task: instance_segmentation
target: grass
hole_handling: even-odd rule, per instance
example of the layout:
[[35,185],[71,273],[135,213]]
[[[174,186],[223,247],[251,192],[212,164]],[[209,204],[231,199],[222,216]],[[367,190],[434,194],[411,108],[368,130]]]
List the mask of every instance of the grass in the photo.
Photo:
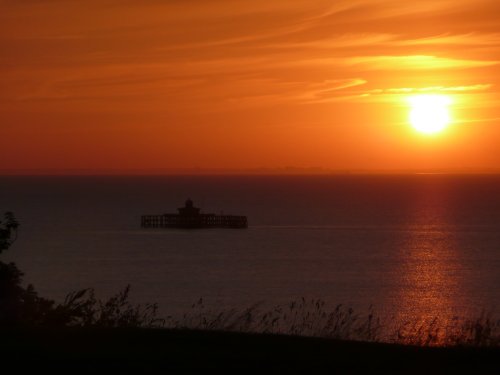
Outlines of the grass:
[[267,309],[259,303],[242,310],[233,309],[221,311],[208,309],[201,299],[191,306],[191,311],[178,318],[170,316],[166,318],[163,327],[173,329],[185,329],[268,334],[276,334],[369,342],[381,342],[417,346],[439,346],[500,347],[500,320],[493,319],[489,314],[483,313],[478,317],[472,319],[455,317],[451,319],[442,319],[438,317],[428,320],[416,320],[404,322],[394,328],[384,325],[371,308],[364,314],[356,314],[352,308],[338,305],[330,309],[324,301],[316,299],[307,300],[303,298],[297,301]]
[[483,312],[480,316],[472,319],[455,317],[450,320],[441,321],[438,317],[430,320],[407,322],[402,325],[398,328],[396,336],[392,341],[401,344],[421,346],[461,346],[484,347],[500,347],[500,320],[492,319],[490,315]]
[[242,310],[232,309],[224,311],[209,310],[204,306],[202,298],[192,306],[191,312],[185,314],[179,319],[168,317],[165,323],[165,327],[180,329],[213,330],[252,333],[279,334],[365,341],[377,341],[382,326],[371,310],[365,317],[355,314],[353,309],[338,305],[332,310],[328,310],[324,301],[315,299],[309,300],[303,298],[298,301],[293,301],[285,305],[279,305],[269,309],[264,309],[259,303]]
[[351,308],[340,304],[331,308],[321,299],[302,299],[267,309],[261,302],[243,309],[231,309],[219,310],[207,308],[202,298],[191,306],[191,310],[178,317],[169,316],[165,319],[158,316],[158,308],[157,304],[134,305],[129,300],[130,287],[128,285],[124,290],[105,301],[96,299],[93,290],[89,289],[70,294],[60,307],[71,314],[70,326],[89,327],[132,327],[231,332],[258,334],[273,334],[366,342],[378,342],[416,346],[435,346],[500,347],[500,320],[492,318],[490,314],[483,313],[476,318],[450,318],[436,317],[432,319],[416,319],[404,322],[396,326],[383,323],[382,319],[376,316],[371,306],[365,314],[358,314]]
[[387,329],[370,309],[364,314],[356,314],[353,309],[340,305],[331,308],[323,301],[302,299],[270,308],[257,304],[244,309],[215,310],[207,308],[202,299],[193,304],[191,310],[180,317],[159,318],[156,305],[135,305],[129,301],[130,287],[105,300],[96,299],[92,288],[70,294],[63,303],[47,310],[52,313],[64,314],[65,325],[20,325],[15,328],[6,326],[0,329],[0,371],[24,373],[34,371],[52,373],[141,373],[232,373],[307,374],[312,373],[351,374],[500,374],[499,324],[485,314],[473,320],[455,319],[449,322],[441,322],[437,319],[403,324],[388,336]]

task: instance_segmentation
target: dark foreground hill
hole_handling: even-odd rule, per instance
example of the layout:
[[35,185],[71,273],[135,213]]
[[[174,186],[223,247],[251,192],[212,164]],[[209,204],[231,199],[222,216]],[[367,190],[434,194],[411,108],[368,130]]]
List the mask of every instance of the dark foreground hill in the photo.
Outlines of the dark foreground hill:
[[210,373],[299,374],[457,374],[500,374],[500,348],[436,348],[414,347],[389,344],[355,342],[273,335],[154,329],[106,329],[12,330],[1,329],[0,345],[1,361],[0,374],[7,373],[43,372],[72,374],[79,373],[151,373],[164,374],[191,373],[206,374]]

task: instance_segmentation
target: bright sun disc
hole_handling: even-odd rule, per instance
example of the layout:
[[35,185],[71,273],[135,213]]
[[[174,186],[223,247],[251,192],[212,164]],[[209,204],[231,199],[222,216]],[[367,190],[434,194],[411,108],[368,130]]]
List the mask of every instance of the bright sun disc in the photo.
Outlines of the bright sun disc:
[[411,106],[410,117],[410,122],[415,129],[421,133],[430,134],[438,133],[439,132],[446,128],[450,121],[449,111],[448,107],[451,103],[451,99],[449,97],[442,95],[419,95],[408,98]]

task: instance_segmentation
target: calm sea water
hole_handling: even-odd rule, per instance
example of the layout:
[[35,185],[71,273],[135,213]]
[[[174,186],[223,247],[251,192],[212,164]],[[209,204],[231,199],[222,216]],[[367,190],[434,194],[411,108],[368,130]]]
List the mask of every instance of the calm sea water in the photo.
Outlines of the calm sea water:
[[[25,282],[34,284],[41,295],[61,300],[69,291],[93,286],[101,297],[110,296],[128,284],[132,285],[132,299],[137,302],[158,302],[162,314],[179,314],[202,296],[206,305],[219,308],[242,308],[257,302],[272,304],[285,303],[301,297],[323,299],[332,306],[340,302],[363,312],[372,304],[380,315],[397,319],[419,316],[464,316],[497,309],[500,298],[500,176],[415,175],[411,176],[220,177],[0,177],[0,211],[12,210],[22,224],[16,244],[2,256],[2,261],[15,261],[25,273]],[[140,228],[140,215],[173,212],[189,197],[206,212],[248,215],[250,227],[245,230],[144,230]]]

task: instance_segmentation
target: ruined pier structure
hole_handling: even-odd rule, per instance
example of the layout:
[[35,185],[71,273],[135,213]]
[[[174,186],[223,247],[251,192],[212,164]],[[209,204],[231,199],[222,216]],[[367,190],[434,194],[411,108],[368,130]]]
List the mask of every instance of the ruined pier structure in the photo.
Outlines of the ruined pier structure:
[[246,216],[222,215],[200,213],[200,208],[194,207],[192,199],[188,199],[185,203],[185,207],[178,208],[179,214],[143,215],[141,218],[141,227],[146,228],[184,228],[188,229],[201,228],[248,228],[248,221]]

